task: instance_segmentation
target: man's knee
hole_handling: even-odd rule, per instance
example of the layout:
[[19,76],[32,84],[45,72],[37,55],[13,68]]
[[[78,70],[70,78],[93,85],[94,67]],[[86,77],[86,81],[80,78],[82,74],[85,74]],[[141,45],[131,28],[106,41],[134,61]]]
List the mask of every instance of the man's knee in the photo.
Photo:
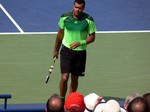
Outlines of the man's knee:
[[67,73],[63,73],[61,79],[63,82],[67,82],[69,78],[69,74]]

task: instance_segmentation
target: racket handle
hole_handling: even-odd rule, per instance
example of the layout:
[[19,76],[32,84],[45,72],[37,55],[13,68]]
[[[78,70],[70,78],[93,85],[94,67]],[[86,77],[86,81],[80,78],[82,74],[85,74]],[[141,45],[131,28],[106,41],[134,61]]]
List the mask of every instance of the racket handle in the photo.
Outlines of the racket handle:
[[54,60],[58,59],[57,58],[56,55],[53,59]]
[[50,76],[47,76],[46,78],[46,82],[45,82],[46,84],[49,80]]

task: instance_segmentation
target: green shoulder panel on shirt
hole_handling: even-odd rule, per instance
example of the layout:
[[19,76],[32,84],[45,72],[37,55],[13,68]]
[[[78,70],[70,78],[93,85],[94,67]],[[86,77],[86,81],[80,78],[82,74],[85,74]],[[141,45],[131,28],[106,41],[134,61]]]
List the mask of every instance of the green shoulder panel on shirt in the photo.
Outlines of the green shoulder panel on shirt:
[[86,13],[83,13],[83,18],[89,19],[90,20],[94,22],[93,16],[92,18],[89,14]]
[[72,16],[72,12],[67,12],[62,14],[58,23],[59,27],[62,29],[64,29],[65,26],[64,21],[66,18]]
[[72,12],[67,12],[65,13],[64,13],[60,16],[63,17],[72,16]]
[[[90,20],[94,22],[93,16],[92,18],[89,14],[83,12],[83,14],[82,18],[85,18]],[[61,17],[65,17],[72,16],[72,12],[65,12],[67,13],[63,13],[61,16]]]

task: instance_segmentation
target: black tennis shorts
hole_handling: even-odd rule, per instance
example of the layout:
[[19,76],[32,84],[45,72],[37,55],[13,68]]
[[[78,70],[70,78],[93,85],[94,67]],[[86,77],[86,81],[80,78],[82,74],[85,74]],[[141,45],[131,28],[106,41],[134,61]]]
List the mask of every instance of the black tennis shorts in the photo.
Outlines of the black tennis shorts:
[[62,46],[60,53],[60,63],[61,73],[70,73],[76,76],[84,76],[85,74],[86,57],[86,50],[82,51],[75,51],[68,48],[64,46]]

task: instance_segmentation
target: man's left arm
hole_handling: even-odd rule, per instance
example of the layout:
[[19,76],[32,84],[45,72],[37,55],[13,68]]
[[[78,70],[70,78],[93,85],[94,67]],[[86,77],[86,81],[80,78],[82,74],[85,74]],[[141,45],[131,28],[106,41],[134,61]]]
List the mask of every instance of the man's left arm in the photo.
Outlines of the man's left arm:
[[86,44],[89,44],[95,41],[95,32],[90,34],[89,33],[89,37],[87,37],[86,42]]

